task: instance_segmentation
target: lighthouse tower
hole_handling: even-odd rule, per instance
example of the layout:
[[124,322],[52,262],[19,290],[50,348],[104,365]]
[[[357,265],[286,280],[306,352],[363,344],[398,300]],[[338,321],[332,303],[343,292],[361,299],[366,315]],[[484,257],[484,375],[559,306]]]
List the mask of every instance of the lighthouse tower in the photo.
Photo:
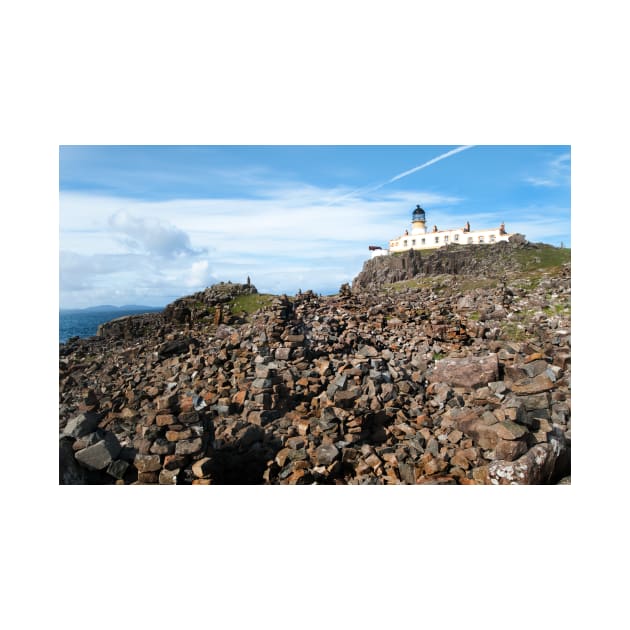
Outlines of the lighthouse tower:
[[422,234],[426,234],[426,224],[425,211],[418,204],[413,212],[412,217],[412,235]]

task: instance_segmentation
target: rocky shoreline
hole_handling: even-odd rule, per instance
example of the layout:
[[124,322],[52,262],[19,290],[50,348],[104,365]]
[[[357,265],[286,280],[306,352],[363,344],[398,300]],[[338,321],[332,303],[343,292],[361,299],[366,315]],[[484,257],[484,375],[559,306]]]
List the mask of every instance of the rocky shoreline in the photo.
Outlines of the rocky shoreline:
[[[71,340],[60,347],[60,484],[570,484],[571,402],[570,263],[535,271],[506,266],[496,275],[464,275],[456,262],[428,272],[406,269],[403,278],[392,256],[369,280],[374,261],[369,261],[351,289],[345,284],[337,296],[321,297],[309,291],[293,296],[258,296],[254,285],[223,283],[175,302],[161,313],[123,318],[102,326],[97,337]],[[389,263],[390,275],[380,269]]]

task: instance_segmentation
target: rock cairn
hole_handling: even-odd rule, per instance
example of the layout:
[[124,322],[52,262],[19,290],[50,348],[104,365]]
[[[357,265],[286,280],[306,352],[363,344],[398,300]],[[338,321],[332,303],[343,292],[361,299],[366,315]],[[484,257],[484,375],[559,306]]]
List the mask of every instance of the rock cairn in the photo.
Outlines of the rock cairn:
[[[216,307],[209,313],[211,299],[192,296],[176,303],[135,338],[126,326],[95,338],[63,344],[60,351],[60,483],[229,484],[554,484],[570,475],[571,416],[570,391],[570,264],[538,277],[534,286],[521,276],[508,277],[492,285],[470,287],[462,276],[437,276],[427,285],[387,290],[341,290],[338,296],[322,297],[308,291],[292,298],[279,296],[244,322],[233,316],[215,320]],[[180,314],[192,304],[209,312],[196,319]],[[203,295],[218,295],[214,287]]]

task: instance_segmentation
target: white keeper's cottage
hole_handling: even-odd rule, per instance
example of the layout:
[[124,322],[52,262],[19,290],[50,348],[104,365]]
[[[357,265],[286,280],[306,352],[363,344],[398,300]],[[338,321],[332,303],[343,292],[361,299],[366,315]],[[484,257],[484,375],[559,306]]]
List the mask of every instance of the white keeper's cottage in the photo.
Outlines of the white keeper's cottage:
[[414,250],[436,249],[451,244],[473,244],[477,245],[492,244],[502,241],[508,241],[510,236],[505,230],[505,226],[502,222],[499,227],[479,230],[471,230],[468,221],[464,227],[445,230],[440,230],[434,225],[431,231],[427,231],[425,211],[418,204],[413,211],[411,232],[405,230],[404,234],[389,241],[389,250],[371,246],[372,257]]

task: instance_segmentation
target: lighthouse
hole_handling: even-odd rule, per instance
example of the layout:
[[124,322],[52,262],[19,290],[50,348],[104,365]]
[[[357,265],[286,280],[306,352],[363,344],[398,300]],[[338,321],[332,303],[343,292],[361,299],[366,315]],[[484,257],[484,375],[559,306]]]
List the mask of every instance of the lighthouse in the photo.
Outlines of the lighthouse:
[[471,230],[468,220],[464,227],[443,230],[434,225],[431,231],[427,233],[425,210],[418,204],[412,213],[412,228],[410,233],[407,229],[401,236],[389,241],[389,249],[371,253],[372,256],[403,252],[411,250],[429,250],[451,245],[462,245],[493,244],[503,241],[508,241],[512,234],[507,234],[504,222],[499,227]]
[[426,234],[426,222],[425,211],[418,204],[413,212],[412,217],[412,235],[422,234]]

